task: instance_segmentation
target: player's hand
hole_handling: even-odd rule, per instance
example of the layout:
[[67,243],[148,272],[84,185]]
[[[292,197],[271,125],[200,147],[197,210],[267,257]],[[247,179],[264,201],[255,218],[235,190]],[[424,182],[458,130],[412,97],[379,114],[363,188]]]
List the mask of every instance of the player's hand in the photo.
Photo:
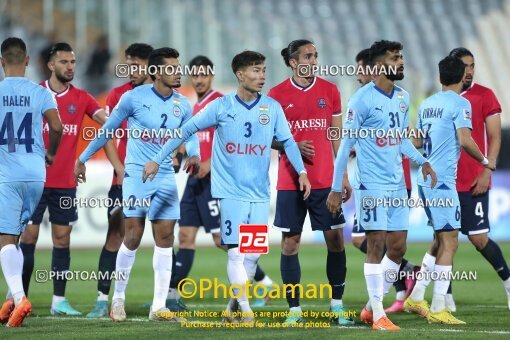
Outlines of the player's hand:
[[326,203],[326,205],[328,209],[333,216],[333,217],[337,216],[337,215],[341,208],[343,196],[341,192],[339,192],[331,191],[328,196]]
[[472,196],[476,196],[481,195],[487,192],[488,191],[491,175],[491,170],[489,169],[484,169],[484,170],[480,175],[476,177],[471,186],[472,190]]
[[422,169],[422,174],[425,182],[427,179],[428,175],[430,175],[431,179],[431,188],[434,188],[437,183],[437,177],[435,172],[432,168],[429,162],[427,162],[423,164]]
[[173,165],[174,171],[175,173],[179,173],[183,157],[183,153],[179,152],[178,151],[173,159]]
[[155,162],[153,161],[149,161],[144,167],[143,172],[143,174],[142,179],[144,184],[149,177],[152,182],[159,169],[159,165]]
[[209,159],[208,161],[200,163],[200,167],[198,172],[196,176],[195,177],[199,179],[205,178],[210,172],[211,168],[211,164]]
[[351,197],[352,193],[352,190],[351,183],[349,183],[349,176],[348,178],[347,173],[346,171],[343,179],[342,182],[342,198],[343,202],[347,202]]
[[114,169],[117,181],[117,185],[122,185],[124,177],[124,166],[122,166]]
[[198,172],[200,168],[200,158],[196,156],[194,156],[189,158],[188,158],[183,168],[186,172],[186,173],[190,173],[190,170],[192,175],[196,175]]
[[48,167],[52,165],[54,161],[55,155],[52,155],[47,152],[46,151],[45,158],[46,167]]
[[298,147],[302,156],[306,158],[312,158],[315,156],[315,152],[312,140],[305,140],[297,143],[298,145]]
[[78,186],[79,183],[85,183],[86,181],[86,167],[84,163],[82,163],[78,158],[75,163],[74,174],[75,182]]
[[311,190],[311,185],[308,178],[306,173],[302,173],[299,177],[299,181],[300,191],[304,191],[304,200],[305,200],[309,197]]

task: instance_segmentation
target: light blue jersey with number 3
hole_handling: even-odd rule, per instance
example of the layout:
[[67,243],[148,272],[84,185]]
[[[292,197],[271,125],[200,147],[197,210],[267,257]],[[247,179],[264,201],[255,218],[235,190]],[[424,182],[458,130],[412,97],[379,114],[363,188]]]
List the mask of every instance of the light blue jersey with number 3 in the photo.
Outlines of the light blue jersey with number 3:
[[44,182],[46,177],[45,158],[45,149],[42,132],[43,128],[43,114],[50,109],[57,109],[57,103],[49,91],[43,87],[23,77],[6,77],[0,84],[0,183],[13,182],[26,182],[39,181]]

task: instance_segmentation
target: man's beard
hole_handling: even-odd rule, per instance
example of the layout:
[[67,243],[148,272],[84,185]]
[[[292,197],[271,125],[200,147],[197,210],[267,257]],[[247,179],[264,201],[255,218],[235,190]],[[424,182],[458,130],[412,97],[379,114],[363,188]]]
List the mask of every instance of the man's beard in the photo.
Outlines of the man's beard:
[[70,77],[70,79],[64,76],[65,75],[60,75],[57,73],[55,73],[55,75],[58,81],[61,81],[59,82],[64,83],[72,81],[74,77],[74,75]]

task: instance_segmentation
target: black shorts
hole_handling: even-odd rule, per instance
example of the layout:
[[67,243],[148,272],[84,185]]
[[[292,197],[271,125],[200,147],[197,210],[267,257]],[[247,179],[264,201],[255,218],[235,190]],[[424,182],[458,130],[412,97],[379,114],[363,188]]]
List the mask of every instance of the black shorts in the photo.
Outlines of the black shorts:
[[211,189],[211,181],[209,176],[202,179],[198,179],[189,175],[180,205],[180,216],[179,225],[182,226],[204,227],[206,233],[220,233],[220,219],[219,200],[212,198]]
[[490,231],[489,216],[489,190],[485,193],[478,196],[472,196],[471,192],[458,192],[460,202],[461,214],[461,232],[465,235],[473,235],[487,233]]
[[303,200],[303,192],[295,190],[280,190],[277,192],[276,211],[274,224],[274,228],[284,232],[301,233],[307,212],[310,214],[310,218],[312,230],[317,231],[326,231],[341,228],[345,226],[345,221],[342,210],[334,218],[327,208],[326,203],[331,188],[312,190],[307,200]]
[[74,204],[69,204],[74,202],[76,198],[76,188],[61,189],[55,188],[44,188],[44,190],[38,205],[33,214],[32,217],[28,223],[37,225],[41,224],[45,210],[48,208],[49,214],[49,221],[54,224],[70,226],[77,222],[78,217],[77,208]]
[[112,185],[108,193],[108,198],[112,200],[113,204],[109,206],[108,205],[107,213],[107,217],[108,219],[118,212],[119,210],[122,211],[122,203],[123,199],[122,194],[122,185]]

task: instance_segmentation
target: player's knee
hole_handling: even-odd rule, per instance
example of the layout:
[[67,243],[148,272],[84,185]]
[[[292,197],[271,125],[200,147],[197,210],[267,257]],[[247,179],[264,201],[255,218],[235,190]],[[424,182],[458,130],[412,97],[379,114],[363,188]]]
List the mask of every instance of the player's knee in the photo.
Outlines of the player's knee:
[[324,233],[325,238],[328,250],[328,251],[333,252],[340,252],[344,250],[343,234],[343,230],[341,229],[337,229],[335,230],[331,230]]
[[361,246],[364,240],[364,237],[353,237],[351,240],[351,241],[353,245],[354,246],[359,249],[360,249]]
[[195,238],[189,230],[187,230],[191,228],[180,228],[179,231],[179,246],[182,248],[191,249],[195,249]]
[[37,243],[38,239],[38,233],[34,233],[26,231],[22,233],[20,239],[21,243],[27,244],[34,245]]
[[108,234],[107,239],[105,244],[105,248],[110,251],[117,251],[120,247],[123,241],[124,237],[120,232],[113,232]]
[[60,248],[66,248],[70,246],[70,233],[57,233],[52,235],[53,243],[54,246]]
[[387,256],[391,259],[398,261],[403,257],[406,251],[407,247],[405,242],[401,243],[398,243],[393,245],[387,249]]
[[469,235],[468,237],[470,241],[475,247],[478,251],[480,251],[485,248],[486,245],[488,241],[488,238],[486,234],[480,234],[476,235]]
[[299,250],[300,238],[300,234],[293,234],[285,233],[283,234],[282,243],[282,252],[283,254],[288,256],[297,254]]

